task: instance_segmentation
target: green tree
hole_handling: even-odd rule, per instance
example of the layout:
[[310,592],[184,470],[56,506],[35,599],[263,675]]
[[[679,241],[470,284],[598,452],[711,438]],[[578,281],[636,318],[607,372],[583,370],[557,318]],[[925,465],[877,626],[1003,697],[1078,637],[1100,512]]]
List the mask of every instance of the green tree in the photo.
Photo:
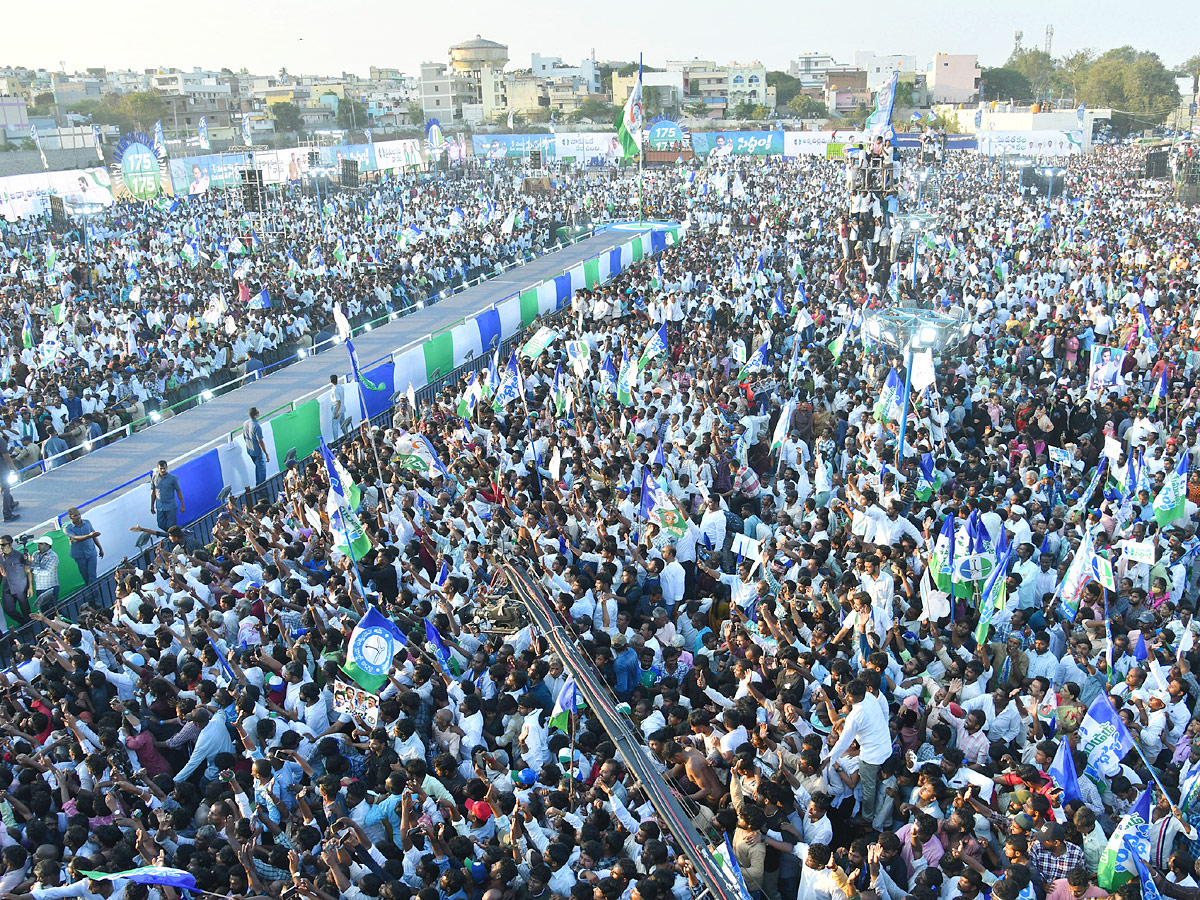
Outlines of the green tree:
[[844,116],[845,121],[857,128],[863,127],[872,110],[865,102],[860,102],[854,111]]
[[339,99],[337,113],[337,123],[339,128],[358,131],[369,127],[370,123],[366,105],[361,102],[349,97]]
[[1096,57],[1095,51],[1089,48],[1085,48],[1060,59],[1058,64],[1057,79],[1060,94],[1069,96],[1076,99],[1079,97],[1089,70]]
[[1110,107],[1121,112],[1135,114],[1144,121],[1161,122],[1179,103],[1179,93],[1173,76],[1156,54],[1125,46],[1108,51],[1097,59],[1089,68],[1078,99],[1093,108]]
[[654,86],[647,86],[643,88],[643,103],[644,113],[647,120],[663,113],[662,93],[661,88]]
[[410,121],[417,126],[422,126],[425,120],[423,107],[419,102],[413,101],[407,105],[407,111]]
[[589,98],[581,103],[579,108],[573,115],[575,121],[586,119],[599,123],[610,124],[615,122],[618,112],[618,107],[607,103],[597,98]]
[[42,115],[48,114],[52,109],[55,103],[55,98],[53,92],[39,92],[34,99],[34,110],[35,114]]
[[733,109],[730,114],[730,118],[738,120],[747,120],[752,118],[756,105],[749,101],[740,101]]
[[824,118],[827,114],[826,105],[816,98],[809,95],[800,94],[791,98],[786,105],[787,110],[795,117],[804,119],[809,118]]
[[304,125],[300,109],[296,104],[289,102],[280,102],[271,105],[270,110],[279,131],[297,133],[303,131]]
[[800,80],[782,71],[768,71],[766,77],[768,86],[773,86],[776,90],[776,100],[777,106],[787,106],[793,98],[799,95],[803,85]]
[[109,94],[103,98],[93,114],[93,119],[96,123],[117,125],[123,133],[135,131],[151,133],[156,121],[160,120],[167,114],[167,104],[161,96],[153,92],[135,92],[126,94]]
[[1200,54],[1196,54],[1191,57],[1181,65],[1180,70],[1192,77],[1192,94],[1200,92]]
[[1043,49],[1027,48],[1013,52],[1004,67],[1020,73],[1029,81],[1035,98],[1045,97],[1049,92],[1055,71],[1055,62]]
[[685,104],[684,110],[690,116],[697,118],[706,118],[709,112],[708,105],[702,102],[697,101]]
[[982,71],[982,81],[981,94],[985,100],[1010,100],[1024,101],[1033,98],[1033,89],[1029,79],[1022,72],[1006,67],[988,68]]

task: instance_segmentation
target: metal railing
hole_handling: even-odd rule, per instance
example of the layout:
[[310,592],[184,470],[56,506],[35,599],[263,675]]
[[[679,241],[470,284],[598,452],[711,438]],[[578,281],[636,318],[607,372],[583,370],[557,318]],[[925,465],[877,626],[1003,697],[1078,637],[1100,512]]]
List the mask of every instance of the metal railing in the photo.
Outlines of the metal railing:
[[[144,416],[56,454],[42,458],[16,471],[14,482],[10,474],[10,484],[24,483],[82,457],[93,450],[111,444],[163,421],[167,412],[178,414],[229,392],[308,357],[322,352],[341,343],[341,338],[332,337],[307,347],[300,346],[292,353],[267,365],[212,387],[203,386],[204,379],[193,379],[175,390],[189,392],[188,396],[166,406],[159,406]],[[501,265],[493,270],[439,291],[422,301],[410,302],[401,310],[394,310],[353,327],[353,336],[397,320],[557,251],[573,245],[594,235],[594,225],[577,235],[571,236],[537,252],[525,253],[521,259]]]
[[[106,609],[115,605],[118,574],[127,564],[141,567],[151,562],[161,541],[150,542],[136,557],[123,559],[118,566],[100,575],[93,581],[52,605],[38,610],[49,617],[60,616],[69,621],[77,621],[80,611],[90,608]],[[478,356],[413,392],[418,405],[427,405],[447,386],[483,369],[490,362],[486,356]],[[279,495],[285,472],[280,472],[259,485],[252,487],[233,499],[240,508],[250,508],[262,500],[274,502]],[[214,527],[225,509],[224,505],[218,505],[183,527],[198,544],[206,545],[211,542]],[[43,627],[39,622],[30,622],[10,630],[16,644],[29,643]],[[387,409],[366,420],[372,426],[390,425],[394,419],[397,404],[393,402]],[[500,344],[502,358],[527,337],[528,329],[523,327]],[[103,494],[97,501],[145,478],[141,476]],[[336,450],[356,435],[349,434],[330,443]],[[6,644],[0,644],[0,660],[6,661],[11,648]]]

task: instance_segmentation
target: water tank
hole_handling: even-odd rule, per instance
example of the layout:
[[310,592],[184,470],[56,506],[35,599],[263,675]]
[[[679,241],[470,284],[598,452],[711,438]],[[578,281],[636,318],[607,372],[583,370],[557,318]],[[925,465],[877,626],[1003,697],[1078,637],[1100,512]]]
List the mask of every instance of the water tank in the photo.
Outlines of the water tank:
[[475,38],[455,45],[450,48],[450,63],[457,72],[467,72],[478,71],[485,67],[501,71],[508,62],[508,46],[503,44],[482,38],[479,34]]

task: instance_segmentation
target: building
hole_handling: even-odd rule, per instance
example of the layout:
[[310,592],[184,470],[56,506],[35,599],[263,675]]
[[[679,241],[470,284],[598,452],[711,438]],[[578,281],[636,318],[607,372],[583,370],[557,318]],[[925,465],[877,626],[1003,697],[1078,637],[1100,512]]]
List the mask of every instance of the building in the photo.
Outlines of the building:
[[559,82],[564,80],[581,81],[586,84],[587,92],[597,94],[601,92],[601,77],[593,49],[591,58],[582,60],[578,67],[564,65],[561,58],[545,56],[535,53],[531,56],[531,70],[533,74],[551,82]]
[[937,53],[927,67],[927,79],[933,103],[969,103],[976,100],[981,84],[981,69],[978,62],[978,56],[974,54],[949,54]]
[[892,54],[888,55],[878,55],[871,51],[855,51],[854,66],[867,72],[867,89],[875,91],[888,82],[893,74],[914,72],[918,69],[917,57],[913,55]]
[[823,90],[826,80],[825,76],[828,69],[841,66],[832,55],[815,52],[807,52],[800,55],[799,59],[791,60],[789,64],[788,74],[800,80],[803,88]]
[[0,144],[4,139],[11,140],[18,140],[28,136],[29,130],[29,120],[27,103],[23,96],[0,96]]
[[[643,72],[643,100],[648,116],[680,110],[685,102],[684,80],[682,71],[667,71],[665,72]],[[622,76],[614,71],[612,78],[613,104],[621,106],[626,102],[636,80],[637,75]],[[657,108],[651,110],[646,101],[645,92],[649,87],[654,89],[654,98]]]
[[726,67],[726,93],[729,109],[735,108],[742,102],[774,109],[774,92],[767,87],[766,68],[758,60],[747,64],[729,63]]
[[73,79],[65,75],[56,74],[51,76],[51,90],[54,95],[54,102],[60,109],[90,99],[98,100],[102,96],[104,80],[96,78]]
[[479,105],[478,80],[467,77],[445,63],[427,62],[421,64],[420,89],[420,102],[426,119],[435,118],[444,123],[449,123],[463,119],[464,105]]
[[867,86],[868,74],[864,69],[846,67],[827,70],[824,94],[824,101],[830,116],[842,116],[853,112],[861,105],[870,105],[871,93]]

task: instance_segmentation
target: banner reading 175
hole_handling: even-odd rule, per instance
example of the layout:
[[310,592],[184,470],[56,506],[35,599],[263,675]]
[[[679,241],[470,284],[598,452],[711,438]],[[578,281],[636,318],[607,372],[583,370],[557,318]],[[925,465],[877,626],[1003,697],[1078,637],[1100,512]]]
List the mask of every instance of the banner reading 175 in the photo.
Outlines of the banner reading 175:
[[754,131],[752,132],[695,132],[691,135],[693,151],[697,156],[722,155],[740,156],[745,155],[761,156],[782,155],[784,151],[784,131]]

